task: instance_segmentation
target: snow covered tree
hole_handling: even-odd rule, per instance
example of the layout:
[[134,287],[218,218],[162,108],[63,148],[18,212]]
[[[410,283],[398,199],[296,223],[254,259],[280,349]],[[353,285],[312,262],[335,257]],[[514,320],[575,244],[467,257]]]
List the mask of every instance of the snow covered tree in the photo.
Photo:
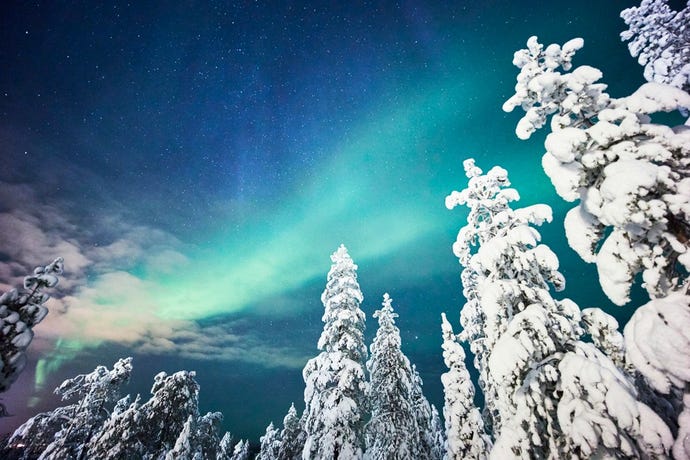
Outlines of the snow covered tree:
[[291,405],[283,421],[283,430],[281,431],[280,438],[281,441],[278,453],[278,460],[296,460],[301,459],[305,440],[305,433],[303,429],[303,420],[298,417],[293,403]]
[[10,452],[23,451],[19,458],[82,458],[86,452],[86,444],[108,417],[108,413],[119,397],[121,387],[128,382],[132,371],[131,358],[125,358],[115,363],[111,371],[100,365],[92,372],[66,380],[54,391],[65,400],[80,398],[76,403],[48,412],[39,414],[31,418],[17,429],[8,440],[7,447]]
[[[451,209],[458,205],[467,205],[469,212],[466,225],[460,229],[453,250],[464,269],[461,275],[466,302],[461,311],[462,340],[467,340],[475,357],[475,367],[479,372],[479,383],[485,397],[487,431],[499,432],[501,423],[499,413],[496,381],[489,374],[489,357],[500,336],[514,316],[529,305],[540,302],[542,298],[550,298],[547,287],[550,282],[558,291],[564,287],[564,280],[558,269],[557,259],[547,246],[538,245],[539,233],[529,225],[551,220],[551,209],[545,205],[535,205],[516,210],[510,208],[509,203],[520,198],[517,191],[509,187],[507,173],[503,168],[493,167],[485,176],[470,158],[464,162],[466,174],[469,179],[468,187],[460,192],[453,192],[446,199],[446,206]],[[479,246],[480,250],[474,251],[474,246]]]
[[165,460],[186,459],[193,459],[196,454],[201,454],[195,448],[194,438],[193,440],[195,422],[194,417],[190,415],[184,425],[182,430],[179,435],[172,450],[168,451],[165,456]]
[[[494,444],[491,458],[575,458],[612,455],[619,451],[634,457],[666,456],[672,441],[668,427],[649,407],[639,401],[636,389],[608,358],[594,346],[579,340],[583,333],[579,308],[570,299],[556,300],[550,296],[549,284],[562,288],[564,281],[558,270],[558,259],[548,247],[538,243],[541,235],[531,226],[551,219],[550,207],[541,204],[514,210],[507,205],[520,197],[514,189],[505,189],[509,184],[506,171],[496,166],[485,175],[468,159],[465,168],[469,181],[468,188],[447,197],[447,205],[467,204],[470,209],[467,226],[460,230],[454,249],[464,268],[462,279],[470,314],[463,314],[471,345],[482,355],[476,362],[487,367],[478,369],[490,391],[484,394],[488,407],[492,407]],[[587,369],[587,378],[580,378],[580,369]],[[470,250],[475,244],[480,247],[473,254]]]
[[643,286],[652,298],[662,297],[679,288],[690,266],[690,128],[674,128],[650,122],[650,114],[690,107],[690,95],[675,87],[648,82],[630,96],[613,100],[604,92],[606,85],[597,82],[602,76],[600,70],[583,65],[570,72],[560,72],[570,70],[572,56],[583,44],[581,39],[571,40],[562,47],[553,43],[544,49],[534,36],[527,41],[528,48],[516,52],[513,62],[520,70],[515,94],[503,105],[507,112],[520,105],[526,112],[515,130],[519,138],[526,139],[551,116],[551,133],[547,136],[542,164],[560,196],[567,201],[581,201],[566,214],[565,227],[569,244],[585,261],[596,263],[603,291],[615,304],[622,305],[628,302],[630,287],[637,273],[642,272]]
[[590,336],[593,344],[601,351],[612,360],[615,365],[622,370],[629,370],[625,360],[625,347],[623,334],[619,330],[619,326],[617,320],[612,316],[598,308],[588,308],[581,311],[582,323],[586,333]]
[[690,296],[681,292],[677,292],[661,299],[654,299],[636,310],[626,326],[624,332],[627,358],[657,391],[664,395],[668,395],[671,401],[677,400],[680,407],[677,416],[677,432],[673,452],[675,459],[690,458],[690,331],[687,326],[690,322]]
[[621,33],[621,39],[628,42],[628,47],[632,56],[638,58],[638,62],[644,67],[644,76],[647,81],[669,84],[684,90],[690,93],[690,1],[682,11],[674,11],[668,4],[666,0],[642,0],[639,6],[626,9],[621,12],[621,16],[629,29]]
[[[515,93],[504,105],[506,111],[520,105],[528,112],[518,124],[517,136],[524,138],[543,125],[547,116],[554,113],[542,163],[558,192],[567,201],[581,201],[566,216],[565,227],[569,244],[586,261],[596,263],[603,292],[616,304],[623,305],[629,302],[630,287],[638,273],[642,274],[643,286],[653,300],[635,312],[625,332],[627,361],[648,381],[637,386],[644,392],[647,384],[666,397],[665,403],[655,395],[644,396],[664,419],[675,418],[679,428],[673,453],[686,449],[683,431],[684,416],[678,412],[690,411],[683,403],[686,384],[676,379],[673,373],[686,372],[689,365],[680,332],[689,330],[687,274],[690,266],[690,128],[683,126],[674,128],[650,122],[650,115],[663,111],[668,112],[690,108],[690,95],[676,87],[657,83],[647,83],[628,97],[613,99],[604,93],[605,85],[598,82],[602,72],[584,65],[567,74],[557,69],[569,70],[572,54],[583,45],[579,38],[562,48],[553,44],[544,49],[533,36],[528,42],[528,49],[515,53],[514,64],[521,69]],[[664,2],[643,2],[639,9],[626,10],[623,14],[632,29],[623,37],[634,38],[631,44],[652,66],[648,78],[658,81],[667,74],[678,87],[687,87],[687,54],[687,46],[680,44],[688,36],[671,37],[659,22],[664,16],[669,28],[680,27],[686,35],[688,9],[673,14]],[[671,76],[671,62],[686,68]],[[654,334],[641,334],[634,331],[651,328]],[[650,350],[666,350],[668,355],[649,353]],[[542,110],[543,117],[534,117],[533,112]],[[570,50],[567,59],[562,56],[566,48]],[[661,386],[664,379],[675,383]]]
[[393,459],[420,458],[420,446],[419,431],[412,399],[412,372],[409,360],[401,351],[401,340],[399,330],[395,324],[395,319],[398,315],[394,312],[390,296],[386,293],[383,298],[382,308],[374,313],[374,318],[378,318],[378,329],[370,349],[371,355],[366,364],[370,377],[368,399],[371,410],[371,419],[367,424],[365,430],[366,451],[365,458],[374,460]]
[[72,414],[74,410],[74,405],[61,407],[49,412],[40,413],[32,417],[21,425],[10,437],[7,442],[0,451],[0,458],[4,458],[10,460],[25,460],[38,458],[41,454],[54,440],[55,434],[61,430],[62,426],[69,418]]
[[223,416],[221,412],[209,412],[197,419],[196,427],[195,441],[199,448],[201,455],[204,460],[215,460],[218,455],[218,447],[221,440],[219,434]]
[[198,395],[199,387],[194,378],[196,373],[189,371],[180,371],[171,375],[161,372],[155,376],[151,398],[143,405],[137,400],[121,413],[115,414],[106,422],[90,443],[89,452],[99,452],[99,458],[135,458],[140,456],[156,458],[164,457],[168,451],[173,450],[190,415],[195,421],[198,416]]
[[303,371],[305,385],[305,425],[306,438],[303,453],[303,459],[318,458],[361,458],[364,445],[363,426],[366,416],[366,403],[365,396],[367,387],[364,365],[367,355],[363,334],[365,327],[365,313],[359,308],[363,298],[356,276],[357,268],[344,245],[330,256],[333,263],[329,272],[326,287],[321,298],[325,308],[323,317],[324,329],[318,342],[318,348],[323,351],[307,363]]
[[[43,290],[55,287],[58,283],[58,277],[63,271],[63,258],[57,258],[50,264],[44,267],[36,267],[33,274],[24,278],[24,292],[20,294],[14,289],[0,295],[0,392],[6,392],[16,380],[27,363],[26,351],[33,338],[33,327],[44,319],[49,310],[44,306],[49,297]],[[0,405],[0,410],[4,413],[4,406]]]
[[194,372],[181,371],[170,376],[160,372],[155,378],[151,398],[143,405],[138,395],[132,403],[130,395],[118,400],[120,389],[129,379],[132,371],[131,358],[118,360],[111,371],[100,365],[91,373],[66,380],[56,390],[64,399],[80,398],[76,403],[34,416],[17,429],[0,452],[1,458],[16,459],[110,459],[133,458],[146,459],[185,458],[197,460],[215,460],[219,458],[229,458],[232,452],[229,433],[219,442],[218,430],[223,417],[220,412],[208,413],[202,416],[198,414],[198,385],[194,379]]
[[413,363],[412,368],[412,384],[410,388],[410,398],[416,421],[419,434],[419,450],[416,458],[421,459],[425,459],[440,460],[443,456],[443,450],[438,451],[439,443],[439,436],[441,439],[440,446],[442,449],[444,445],[443,438],[443,430],[438,419],[438,412],[436,412],[436,425],[434,425],[434,407],[430,405],[423,393],[423,382],[415,365]]
[[109,418],[87,444],[86,450],[91,458],[107,459],[130,458],[144,458],[146,453],[144,428],[142,426],[141,399],[138,394],[133,402],[129,396],[119,401]]
[[232,442],[232,437],[230,433],[226,432],[221,439],[217,452],[217,459],[222,460],[229,459],[231,456],[234,450]]
[[444,428],[439,415],[438,411],[434,405],[431,405],[431,412],[432,412],[430,428],[430,432],[433,436],[432,441],[432,445],[430,458],[436,460],[442,460],[446,452],[445,447],[446,441]]
[[280,440],[279,431],[274,426],[272,421],[266,429],[265,435],[260,438],[260,451],[255,460],[277,460],[280,448]]
[[248,440],[240,440],[235,446],[233,450],[232,457],[231,455],[230,460],[249,460],[249,448],[250,446]]
[[186,420],[191,416],[195,418],[198,417],[198,398],[199,386],[195,379],[195,371],[179,371],[171,375],[161,372],[155,376],[151,392],[152,396],[141,408],[143,434],[145,438],[146,451],[155,458],[164,454],[169,450],[173,448]]
[[484,429],[484,424],[479,411],[474,404],[474,387],[470,376],[465,366],[465,354],[443,312],[442,317],[443,345],[443,355],[445,363],[449,370],[441,376],[445,397],[444,414],[446,429],[445,459],[451,460],[470,459],[487,459],[491,446],[491,442]]

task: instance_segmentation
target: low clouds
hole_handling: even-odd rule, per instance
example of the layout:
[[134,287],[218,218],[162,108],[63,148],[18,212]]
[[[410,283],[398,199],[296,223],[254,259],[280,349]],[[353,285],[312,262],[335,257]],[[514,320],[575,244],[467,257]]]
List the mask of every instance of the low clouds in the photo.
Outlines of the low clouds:
[[[42,199],[29,185],[0,182],[0,270],[0,291],[21,286],[23,278],[37,265],[47,264],[59,255],[65,259],[65,273],[48,304],[51,312],[37,328],[33,349],[59,361],[61,352],[53,345],[58,342],[74,356],[75,349],[98,346],[110,342],[128,346],[139,352],[157,354],[171,354],[192,359],[254,362],[270,367],[302,367],[306,358],[259,342],[254,336],[233,334],[231,324],[201,327],[196,321],[209,315],[204,305],[189,303],[184,314],[170,314],[168,303],[175,300],[176,308],[184,304],[184,293],[175,294],[175,278],[190,267],[190,260],[184,252],[192,249],[171,234],[162,230],[128,222],[119,212],[110,210],[110,214],[82,216],[70,212],[60,202]],[[201,291],[208,287],[201,285],[185,287]],[[64,347],[65,341],[72,343],[71,347]],[[202,292],[193,298],[204,298]]]

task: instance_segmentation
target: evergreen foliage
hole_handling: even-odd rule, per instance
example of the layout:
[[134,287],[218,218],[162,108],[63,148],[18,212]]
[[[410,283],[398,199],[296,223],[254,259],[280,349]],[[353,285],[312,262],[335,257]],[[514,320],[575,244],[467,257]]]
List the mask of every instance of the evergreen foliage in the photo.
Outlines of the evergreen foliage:
[[291,405],[283,421],[283,429],[280,434],[280,446],[277,457],[280,460],[296,460],[301,459],[305,440],[305,433],[303,429],[303,419],[298,417],[294,404]]
[[[43,305],[50,298],[45,289],[54,288],[59,282],[58,275],[62,275],[64,262],[62,258],[57,258],[50,264],[44,267],[35,267],[33,274],[24,277],[23,290],[21,294],[14,288],[0,296],[0,392],[6,392],[16,380],[24,368],[27,360],[26,351],[33,338],[33,327],[42,321],[48,313],[48,309]],[[6,413],[4,406],[0,405],[0,417]]]
[[[558,259],[548,247],[540,243],[540,234],[531,226],[551,219],[550,209],[543,204],[513,210],[508,203],[520,199],[516,190],[506,188],[509,184],[506,171],[496,166],[485,175],[468,159],[464,166],[470,182],[465,190],[452,193],[447,199],[448,208],[465,203],[470,209],[467,225],[460,230],[454,249],[464,268],[462,279],[465,291],[471,294],[465,307],[471,309],[475,337],[479,338],[478,350],[488,356],[477,361],[488,367],[480,371],[492,392],[484,393],[487,407],[494,408],[492,432],[495,441],[491,454],[492,458],[574,458],[612,455],[619,451],[631,456],[662,456],[668,453],[672,439],[668,427],[648,406],[641,402],[633,385],[608,357],[592,345],[581,341],[584,331],[579,308],[570,299],[556,300],[550,296],[549,286],[562,287],[565,281],[558,271]],[[446,326],[446,350],[453,350],[452,331]],[[449,451],[457,437],[451,430],[448,434]],[[465,409],[449,409],[451,415],[461,415]],[[586,369],[586,379],[579,375],[581,369]],[[482,436],[472,436],[478,443]],[[448,353],[447,359],[458,355]]]
[[330,256],[333,263],[328,275],[326,287],[321,297],[325,310],[322,320],[325,324],[317,346],[322,352],[308,362],[303,371],[305,385],[305,429],[306,435],[303,458],[362,458],[364,444],[363,428],[367,413],[365,396],[367,389],[364,364],[368,353],[363,338],[365,323],[365,314],[360,308],[363,297],[357,281],[356,268],[344,245]]
[[[690,367],[687,350],[690,322],[687,272],[690,268],[690,132],[687,126],[671,127],[651,122],[652,113],[677,111],[686,114],[690,103],[690,95],[682,90],[688,88],[687,20],[690,8],[674,13],[663,0],[643,0],[640,7],[627,9],[621,14],[630,29],[622,34],[623,39],[630,40],[630,52],[645,66],[645,77],[651,81],[627,97],[613,99],[604,92],[606,86],[598,82],[602,75],[598,69],[586,66],[570,71],[572,54],[583,45],[579,38],[563,46],[551,45],[544,49],[534,36],[528,40],[528,49],[515,53],[514,64],[520,68],[516,92],[503,107],[508,111],[520,104],[527,112],[515,130],[520,138],[526,138],[553,114],[542,164],[559,194],[568,201],[581,200],[567,215],[565,225],[568,242],[585,261],[596,263],[603,292],[616,304],[625,305],[630,301],[630,288],[637,274],[641,273],[644,288],[651,298],[650,302],[636,309],[624,332],[624,348],[612,322],[589,316],[592,338],[613,362],[632,376],[640,399],[646,401],[667,424],[666,429],[675,435],[673,454],[676,458],[690,458],[690,443],[687,439],[688,387],[686,376]],[[650,451],[666,453],[669,442],[666,435],[646,444]],[[597,371],[600,386],[615,381],[625,386],[616,373],[614,378]],[[589,351],[578,348],[579,355],[599,362]],[[646,427],[640,431],[660,433],[665,430],[655,424],[654,431]]]
[[[456,335],[450,322],[442,314],[443,358],[449,372],[443,373],[445,430],[435,407],[424,397],[420,375],[401,350],[401,339],[390,295],[384,295],[369,359],[364,341],[365,320],[356,266],[343,245],[335,250],[322,297],[324,327],[317,345],[320,352],[303,369],[305,410],[301,418],[292,404],[279,431],[271,422],[265,431],[257,459],[477,459],[690,458],[690,296],[687,276],[690,265],[690,129],[651,123],[651,114],[662,111],[687,111],[690,106],[689,7],[677,13],[663,0],[645,0],[620,14],[630,29],[621,34],[650,82],[630,96],[616,99],[607,94],[600,70],[589,66],[571,67],[575,53],[584,46],[581,38],[545,47],[533,36],[512,62],[520,69],[514,95],[503,104],[507,112],[519,106],[526,112],[516,126],[516,136],[525,140],[551,120],[542,165],[559,195],[569,202],[579,201],[564,218],[568,244],[586,261],[596,264],[603,292],[617,305],[630,302],[630,290],[638,273],[651,300],[636,310],[621,334],[617,320],[597,307],[582,310],[570,299],[556,300],[550,293],[566,286],[556,258],[535,227],[552,220],[551,209],[543,204],[514,209],[519,193],[510,186],[507,171],[497,166],[485,173],[470,159],[464,162],[468,186],[446,197],[446,207],[468,206],[467,224],[461,228],[452,249],[463,267],[461,277],[466,302],[460,314],[461,332]],[[131,357],[63,382],[54,392],[73,403],[35,416],[19,427],[0,448],[2,459],[137,459],[244,460],[251,457],[248,439],[234,444],[229,432],[220,437],[221,412],[199,415],[196,373],[188,371],[156,374],[149,401],[119,395],[132,372]],[[47,315],[45,289],[56,286],[63,262],[61,258],[25,277],[23,294],[13,290],[0,296],[0,391],[7,391],[24,367],[33,327]],[[465,364],[464,340],[472,352],[484,403],[483,413],[474,405],[475,389]]]
[[491,442],[485,431],[481,414],[474,404],[474,387],[465,366],[465,354],[444,314],[442,314],[443,348],[443,355],[445,363],[449,371],[441,376],[445,397],[444,412],[446,431],[445,454],[444,459],[487,459],[491,446]]
[[672,85],[690,93],[690,26],[690,1],[682,11],[674,11],[668,4],[667,0],[642,0],[639,6],[625,9],[620,13],[629,29],[621,33],[621,39],[628,42],[628,47],[632,56],[638,58],[638,62],[644,67],[644,77],[649,81]]
[[371,355],[367,363],[370,379],[368,401],[371,408],[371,419],[366,426],[365,434],[366,444],[365,458],[374,460],[391,459],[420,458],[421,449],[420,436],[412,394],[413,380],[410,362],[402,352],[400,334],[394,320],[398,315],[394,312],[390,296],[386,293],[383,298],[382,308],[374,313],[374,318],[378,318],[378,330],[371,346]]
[[278,458],[281,443],[280,442],[280,433],[274,426],[272,421],[266,429],[265,435],[260,438],[260,451],[255,460],[274,460]]

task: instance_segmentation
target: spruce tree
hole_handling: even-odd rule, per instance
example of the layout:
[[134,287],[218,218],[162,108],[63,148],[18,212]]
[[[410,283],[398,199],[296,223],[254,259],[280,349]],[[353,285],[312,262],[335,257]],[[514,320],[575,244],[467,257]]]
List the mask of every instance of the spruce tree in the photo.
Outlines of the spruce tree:
[[[638,391],[671,426],[680,425],[673,452],[690,456],[690,447],[685,448],[689,408],[688,376],[677,380],[678,375],[687,374],[690,353],[682,343],[689,343],[686,332],[690,327],[688,281],[687,274],[690,267],[690,177],[689,161],[690,131],[686,126],[673,127],[651,121],[657,112],[679,112],[686,115],[690,102],[690,95],[680,88],[687,89],[688,79],[687,20],[690,8],[674,13],[663,0],[644,0],[639,8],[626,9],[622,14],[630,29],[621,35],[630,41],[630,49],[646,65],[645,76],[649,81],[627,97],[613,98],[606,94],[600,70],[584,65],[570,71],[572,55],[584,44],[581,39],[572,40],[562,47],[554,43],[545,48],[533,36],[527,41],[527,49],[516,51],[513,63],[520,69],[515,93],[503,107],[509,111],[518,106],[527,111],[515,131],[525,140],[551,116],[551,130],[546,139],[542,165],[561,198],[580,202],[566,214],[565,227],[569,245],[586,261],[596,264],[602,289],[615,304],[624,305],[630,303],[630,289],[639,273],[651,301],[636,310],[625,329],[626,369],[632,364]],[[612,350],[618,346],[610,342],[607,347]],[[664,380],[676,382],[666,386]]]
[[325,310],[323,317],[324,329],[318,342],[319,355],[308,362],[303,371],[305,385],[305,429],[306,437],[302,458],[341,458],[356,459],[362,457],[364,444],[363,427],[366,416],[366,403],[365,396],[367,389],[364,364],[368,353],[363,338],[365,326],[365,314],[360,308],[363,297],[357,281],[356,267],[344,245],[330,256],[333,263],[328,275],[326,287],[321,297]]
[[190,415],[184,425],[178,437],[172,450],[168,451],[165,456],[165,460],[188,459],[194,459],[195,454],[199,453],[195,448],[194,436],[195,424],[194,417]]
[[[171,375],[161,372],[155,376],[150,399],[143,405],[137,400],[121,413],[113,414],[90,443],[89,452],[99,452],[103,458],[135,458],[142,454],[156,458],[163,457],[174,448],[187,420],[191,416],[195,423],[198,416],[198,396],[199,386],[195,379],[195,373],[191,371],[180,371]],[[196,442],[195,438],[190,442]]]
[[415,365],[413,363],[412,368],[412,384],[410,388],[410,398],[413,409],[418,430],[419,442],[419,447],[417,457],[421,460],[428,459],[435,460],[439,460],[443,457],[436,454],[436,445],[438,441],[438,437],[444,434],[438,431],[440,425],[434,426],[433,415],[434,408],[429,403],[423,392],[423,382]]
[[443,457],[447,460],[474,459],[487,459],[491,446],[491,442],[485,431],[481,414],[474,404],[474,387],[464,362],[465,354],[454,333],[452,327],[446,318],[445,314],[442,314],[443,348],[444,361],[449,370],[441,376],[445,398],[444,412],[446,431],[446,455]]
[[629,29],[621,33],[621,40],[629,41],[628,46],[631,55],[638,58],[638,62],[644,66],[644,76],[646,80],[673,85],[690,93],[690,26],[690,1],[683,10],[675,11],[670,7],[667,0],[642,0],[639,6],[625,9],[620,14]]
[[250,446],[248,440],[240,440],[234,447],[232,455],[228,458],[231,460],[248,460],[250,455],[249,450]]
[[374,313],[374,318],[378,319],[378,330],[371,346],[371,355],[366,364],[370,375],[368,398],[371,409],[371,418],[366,427],[365,433],[366,447],[365,458],[374,460],[389,459],[421,458],[419,432],[412,397],[413,378],[409,359],[402,353],[400,333],[394,321],[397,316],[392,307],[392,300],[386,292],[383,298],[382,308]]
[[274,426],[272,421],[267,428],[265,434],[260,439],[260,451],[255,460],[277,460],[280,448],[280,433]]
[[301,458],[305,440],[305,433],[303,429],[303,419],[298,417],[294,404],[291,405],[283,421],[283,429],[280,435],[280,446],[278,456],[278,460],[297,460]]
[[226,432],[221,439],[218,448],[217,453],[218,451],[217,457],[220,459],[229,459],[233,452],[234,447],[232,441],[233,441],[232,436],[229,432]]

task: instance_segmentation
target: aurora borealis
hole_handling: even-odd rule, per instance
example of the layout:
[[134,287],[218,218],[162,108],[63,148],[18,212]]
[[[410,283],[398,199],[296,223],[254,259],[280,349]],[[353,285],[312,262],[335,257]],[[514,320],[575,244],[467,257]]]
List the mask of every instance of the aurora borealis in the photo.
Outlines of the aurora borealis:
[[322,308],[320,301],[331,253],[343,242],[358,265],[370,338],[376,330],[371,315],[388,291],[398,312],[404,350],[421,371],[430,401],[440,403],[440,312],[456,319],[462,303],[459,268],[450,248],[464,215],[444,209],[445,194],[464,185],[461,160],[472,155],[483,169],[498,163],[507,169],[524,205],[542,201],[554,207],[555,222],[540,230],[559,257],[570,287],[564,292],[582,306],[609,305],[595,288],[594,268],[583,265],[566,245],[560,220],[566,205],[560,202],[541,169],[542,140],[520,141],[513,135],[517,114],[503,114],[501,105],[514,89],[512,54],[533,34],[548,44],[582,36],[586,45],[575,61],[601,68],[612,95],[623,95],[642,82],[642,71],[617,37],[623,26],[617,12],[635,2],[382,2],[335,6],[304,2],[190,2],[164,6],[155,3],[9,2],[0,13],[0,290],[19,285],[24,273],[61,255],[65,258],[66,274],[49,305],[52,312],[36,330],[29,367],[3,401],[18,416],[0,420],[0,434],[10,430],[29,415],[56,405],[50,391],[67,376],[86,372],[126,354],[135,357],[131,392],[147,393],[153,375],[160,370],[196,369],[200,384],[202,409],[223,411],[226,428],[238,437],[257,439],[270,420],[279,424],[291,402],[302,403],[301,367],[316,351]]

